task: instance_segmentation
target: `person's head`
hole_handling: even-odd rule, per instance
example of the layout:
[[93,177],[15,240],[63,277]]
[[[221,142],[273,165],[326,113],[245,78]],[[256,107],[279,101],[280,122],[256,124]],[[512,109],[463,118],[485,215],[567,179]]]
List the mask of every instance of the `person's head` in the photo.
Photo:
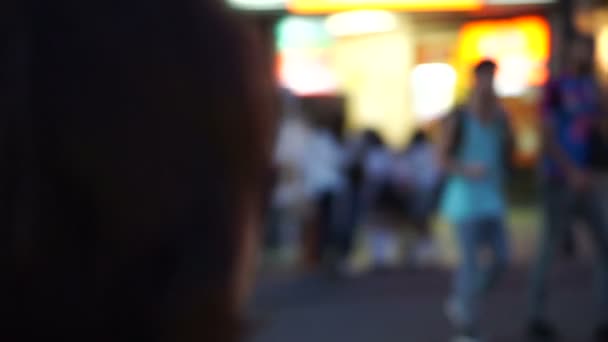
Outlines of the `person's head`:
[[412,136],[411,144],[414,145],[420,144],[428,142],[428,137],[426,133],[423,129],[418,129],[415,133],[413,137]]
[[591,72],[593,66],[594,46],[592,39],[581,36],[576,36],[567,43],[566,48],[566,54],[567,58],[565,66],[570,69],[570,71],[576,74],[587,74]]
[[495,62],[489,59],[485,59],[480,62],[475,66],[473,71],[475,78],[475,88],[477,93],[482,95],[489,94],[493,94],[494,78],[497,66]]
[[[24,333],[60,340],[121,341],[232,341],[255,262],[254,250],[261,216],[265,178],[270,159],[274,85],[270,76],[270,64],[262,63],[255,38],[218,2],[189,0],[71,1],[38,2],[29,15],[15,16],[14,20],[29,19],[16,25],[8,49],[15,49],[0,56],[0,66],[11,78],[2,78],[2,89],[10,89],[17,110],[3,108],[7,132],[13,132],[9,144],[22,154],[9,159],[3,150],[0,154],[5,170],[20,170],[3,174],[5,184],[19,184],[18,194],[2,203],[12,203],[15,212],[2,211],[3,230],[18,214],[32,218],[14,225],[16,240],[2,238],[0,248],[17,260],[2,260],[2,265],[29,265],[14,276],[28,301],[14,311],[24,314],[12,317]],[[5,312],[11,311],[6,291],[0,291]],[[3,283],[14,279],[7,274]]]
[[384,146],[384,142],[378,132],[372,129],[368,129],[363,132],[363,140],[365,145],[371,148],[383,147]]

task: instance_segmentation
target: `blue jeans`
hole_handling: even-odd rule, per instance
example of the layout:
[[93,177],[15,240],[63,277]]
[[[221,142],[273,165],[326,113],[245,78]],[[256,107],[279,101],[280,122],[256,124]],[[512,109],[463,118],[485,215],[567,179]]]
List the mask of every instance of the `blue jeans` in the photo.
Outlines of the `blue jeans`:
[[533,269],[531,288],[529,313],[530,319],[544,319],[547,296],[546,280],[556,249],[569,229],[573,227],[574,220],[578,218],[583,220],[591,235],[596,253],[596,300],[598,312],[598,319],[602,322],[608,322],[608,234],[606,217],[604,211],[605,207],[606,186],[598,184],[588,191],[578,193],[566,188],[564,184],[548,183],[544,189],[544,226],[539,239],[538,256]]
[[[493,287],[506,268],[509,258],[508,240],[502,217],[488,217],[464,221],[455,225],[456,238],[459,246],[461,258],[459,268],[455,274],[453,294],[452,300],[456,300],[461,309],[464,323],[472,326],[476,324],[478,319],[478,309],[480,298]],[[489,249],[492,256],[491,261],[486,265],[481,265],[480,252],[485,248]]]

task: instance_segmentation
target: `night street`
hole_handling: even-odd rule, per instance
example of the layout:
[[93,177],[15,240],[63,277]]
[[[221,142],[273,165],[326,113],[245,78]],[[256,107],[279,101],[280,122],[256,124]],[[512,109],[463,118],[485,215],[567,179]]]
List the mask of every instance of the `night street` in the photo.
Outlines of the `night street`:
[[[451,330],[442,308],[449,286],[449,273],[445,271],[417,271],[403,270],[384,274],[365,275],[355,279],[345,280],[334,280],[320,275],[262,276],[259,284],[254,307],[261,323],[255,342],[332,342],[336,341],[365,342],[379,341],[386,342],[408,341],[421,342],[449,342]],[[552,276],[551,317],[558,326],[563,341],[582,342],[591,340],[593,324],[592,271],[584,262],[561,262]],[[523,334],[527,284],[527,271],[521,267],[511,271],[499,288],[488,298],[483,311],[483,335],[486,341],[525,341]]]

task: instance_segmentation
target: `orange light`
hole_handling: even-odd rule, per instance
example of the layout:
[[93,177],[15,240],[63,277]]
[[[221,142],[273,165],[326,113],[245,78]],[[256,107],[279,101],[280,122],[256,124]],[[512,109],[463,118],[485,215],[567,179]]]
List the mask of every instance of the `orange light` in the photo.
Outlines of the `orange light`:
[[469,74],[473,65],[485,58],[490,58],[496,61],[498,65],[497,79],[504,81],[503,85],[510,86],[509,82],[519,82],[523,81],[525,86],[542,86],[549,76],[547,66],[550,54],[550,26],[544,18],[537,16],[526,16],[511,19],[497,20],[485,20],[472,22],[464,25],[460,33],[458,53],[458,63],[463,74]]
[[481,0],[290,0],[287,4],[288,10],[295,14],[322,14],[356,10],[382,10],[423,12],[444,11],[466,11],[475,10],[481,8],[483,4]]

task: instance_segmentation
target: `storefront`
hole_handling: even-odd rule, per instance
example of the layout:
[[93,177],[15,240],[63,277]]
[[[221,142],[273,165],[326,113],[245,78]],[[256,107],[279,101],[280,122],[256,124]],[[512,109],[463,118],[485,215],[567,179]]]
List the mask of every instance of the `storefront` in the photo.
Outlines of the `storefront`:
[[[465,96],[471,83],[470,68],[482,58],[491,58],[497,61],[499,68],[496,81],[496,89],[508,109],[514,113],[512,122],[518,133],[519,158],[522,163],[531,163],[538,149],[535,119],[540,87],[548,77],[547,65],[550,57],[550,27],[544,15],[552,8],[545,0],[541,5],[523,1],[516,1],[444,0],[413,1],[409,0],[355,1],[351,0],[294,0],[283,2],[276,0],[258,0],[258,4],[268,10],[283,12],[275,27],[277,54],[277,76],[280,83],[300,96],[339,96],[345,99],[348,129],[352,131],[368,128],[377,129],[392,146],[399,147],[407,142],[412,132],[419,126],[440,118]],[[231,0],[242,7],[246,0]]]

